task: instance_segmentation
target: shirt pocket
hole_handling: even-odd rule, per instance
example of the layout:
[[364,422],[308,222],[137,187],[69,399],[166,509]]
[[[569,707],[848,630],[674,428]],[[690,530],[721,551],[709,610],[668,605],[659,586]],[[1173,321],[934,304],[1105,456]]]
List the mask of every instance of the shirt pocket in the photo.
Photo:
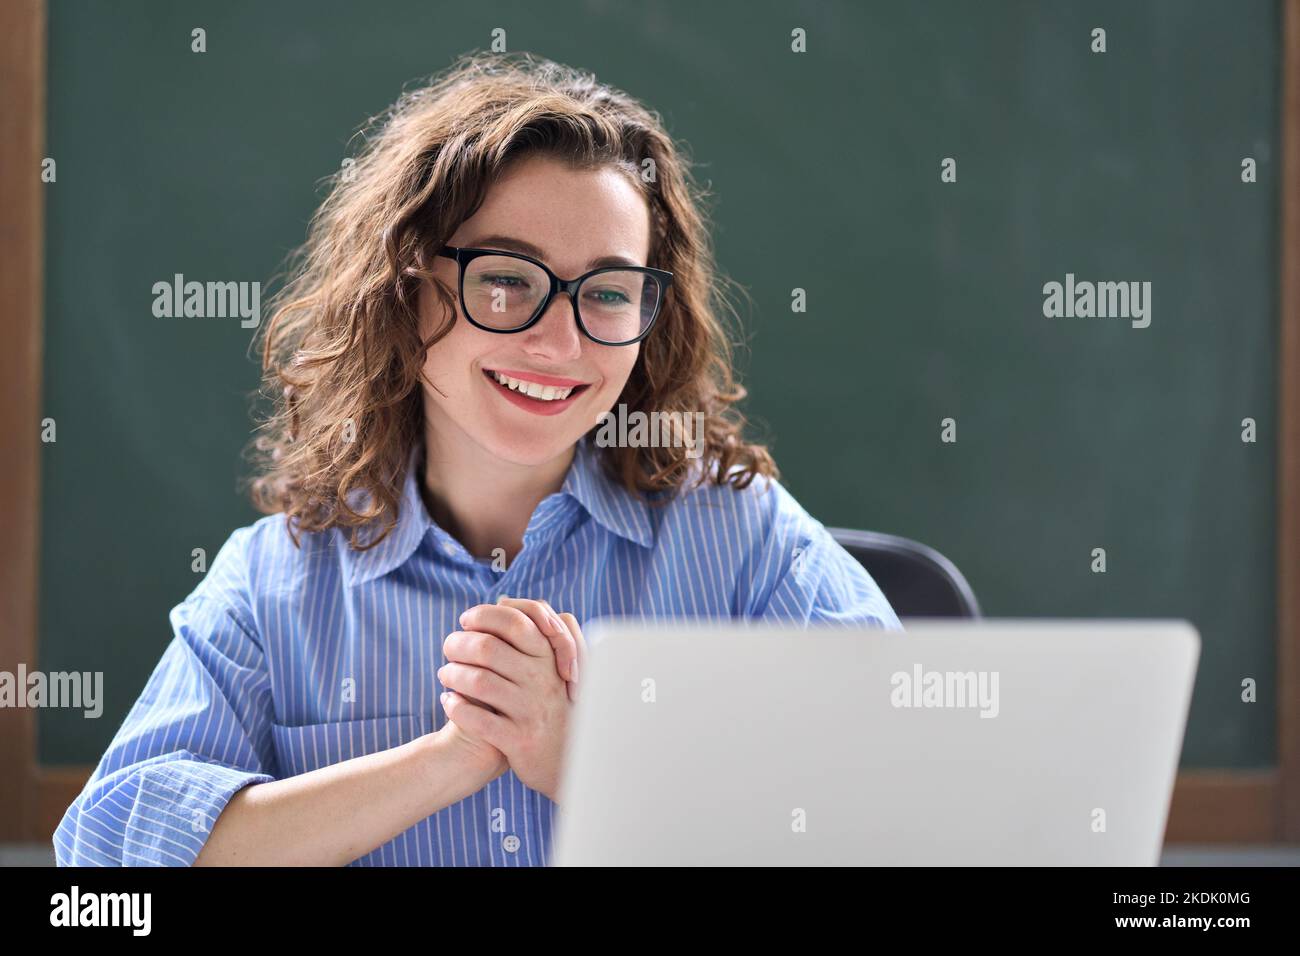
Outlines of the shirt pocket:
[[272,724],[272,735],[282,777],[293,776],[346,760],[378,752],[402,745],[432,731],[432,717],[424,715],[396,715],[383,717],[292,726]]

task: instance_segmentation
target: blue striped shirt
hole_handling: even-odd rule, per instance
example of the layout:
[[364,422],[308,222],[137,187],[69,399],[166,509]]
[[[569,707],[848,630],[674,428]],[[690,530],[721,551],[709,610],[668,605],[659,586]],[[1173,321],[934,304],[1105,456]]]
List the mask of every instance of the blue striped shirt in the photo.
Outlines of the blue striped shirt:
[[[760,477],[744,490],[707,483],[687,490],[666,506],[654,507],[605,477],[589,437],[580,442],[561,491],[542,499],[529,520],[520,552],[503,572],[475,557],[430,518],[420,493],[416,467],[407,468],[397,526],[379,545],[365,552],[351,551],[341,530],[303,535],[295,548],[279,514],[234,531],[198,587],[170,613],[174,637],[80,796],[65,813],[53,838],[59,865],[190,865],[227,802],[241,787],[290,776],[399,745],[440,728],[446,719],[439,702],[442,642],[464,610],[502,595],[540,599],[586,623],[600,616],[751,618],[900,627],[898,620],[873,580],[779,484]],[[352,865],[539,865],[549,860],[556,805],[508,771],[476,793],[434,814],[356,861]]]

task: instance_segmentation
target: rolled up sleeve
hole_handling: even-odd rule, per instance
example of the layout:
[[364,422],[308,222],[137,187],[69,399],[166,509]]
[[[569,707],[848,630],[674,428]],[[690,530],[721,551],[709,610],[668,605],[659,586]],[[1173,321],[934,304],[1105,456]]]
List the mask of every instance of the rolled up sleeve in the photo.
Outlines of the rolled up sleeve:
[[[192,865],[228,801],[243,786],[275,780],[277,772],[271,734],[274,709],[264,654],[250,622],[217,588],[201,588],[170,612],[173,637],[142,692],[80,795],[64,814],[53,837],[56,861],[60,866]],[[230,566],[229,544],[214,563],[209,578]]]
[[769,527],[745,617],[808,624],[863,625],[902,630],[901,624],[889,602],[868,572],[833,538],[828,530],[813,518],[778,485],[772,485],[776,493]]

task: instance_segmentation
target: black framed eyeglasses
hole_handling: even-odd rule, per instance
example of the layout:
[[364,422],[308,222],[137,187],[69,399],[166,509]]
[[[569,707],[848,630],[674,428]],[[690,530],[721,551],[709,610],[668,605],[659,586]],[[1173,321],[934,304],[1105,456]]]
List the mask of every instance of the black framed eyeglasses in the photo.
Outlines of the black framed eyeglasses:
[[537,324],[559,292],[569,294],[577,324],[584,335],[602,345],[631,345],[646,337],[659,314],[674,274],[650,267],[612,266],[595,269],[571,280],[560,279],[544,263],[523,254],[489,249],[444,246],[437,255],[455,260],[459,267],[458,294],[464,315],[471,324],[488,332],[519,333]]

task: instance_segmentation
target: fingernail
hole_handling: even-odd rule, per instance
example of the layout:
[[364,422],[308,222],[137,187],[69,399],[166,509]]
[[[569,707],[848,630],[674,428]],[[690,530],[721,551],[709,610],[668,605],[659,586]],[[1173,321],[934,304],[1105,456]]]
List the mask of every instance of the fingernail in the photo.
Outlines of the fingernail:
[[440,695],[440,701],[444,704],[444,708],[449,696],[448,692],[442,692]]
[[575,683],[578,681],[578,662],[575,658],[571,665],[571,675],[570,680]]
[[563,622],[554,614],[548,613],[548,618],[552,629],[557,637],[563,637],[567,632]]

